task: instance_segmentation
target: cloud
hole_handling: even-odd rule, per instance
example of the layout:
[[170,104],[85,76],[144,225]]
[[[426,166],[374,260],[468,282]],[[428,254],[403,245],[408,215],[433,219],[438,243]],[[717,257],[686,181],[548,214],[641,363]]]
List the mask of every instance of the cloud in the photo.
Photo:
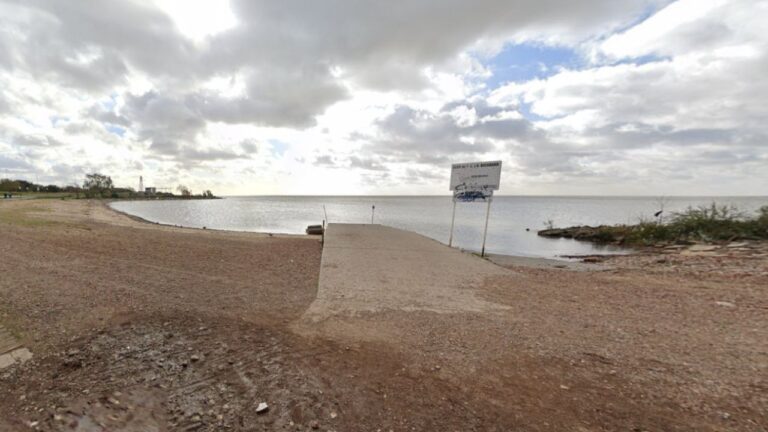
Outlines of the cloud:
[[159,141],[175,140],[192,141],[206,126],[206,122],[199,114],[194,104],[190,104],[186,101],[175,97],[162,95],[154,91],[150,91],[139,96],[127,95],[125,106],[120,110],[120,115],[125,117],[127,121],[138,126],[135,131],[140,139],[144,140]]
[[0,154],[0,169],[5,170],[12,172],[24,172],[32,170],[34,167],[26,161],[18,158]]
[[186,148],[181,151],[180,156],[184,159],[189,160],[202,161],[225,160],[231,160],[238,159],[243,156],[238,153],[220,149],[204,149],[204,150],[193,148]]
[[365,86],[388,88],[409,87],[424,80],[418,72],[426,66],[443,63],[490,35],[523,38],[541,37],[571,42],[594,36],[596,28],[602,31],[625,24],[635,15],[661,2],[629,0],[620,4],[614,1],[598,0],[563,3],[555,0],[525,1],[486,0],[481,2],[416,0],[394,7],[387,2],[368,1],[352,2],[340,0],[310,4],[296,0],[281,2],[238,0],[232,3],[234,12],[242,24],[239,28],[217,36],[212,43],[214,56],[232,66],[266,57],[274,64],[302,64],[318,62],[342,68],[353,79]]
[[392,113],[378,121],[378,134],[367,138],[371,143],[363,148],[367,151],[383,156],[391,161],[433,164],[445,164],[452,160],[481,157],[499,151],[493,141],[517,141],[529,139],[539,134],[530,121],[523,118],[516,111],[505,108],[488,106],[482,99],[472,102],[467,101],[447,103],[436,112],[416,109],[406,106],[398,106]]
[[[387,2],[333,0],[323,3],[230,0],[231,9],[207,20],[199,5],[179,3],[186,11],[163,4],[123,0],[106,3],[0,0],[0,124],[5,159],[67,182],[77,169],[112,169],[131,179],[146,171],[169,183],[182,179],[194,188],[252,184],[265,185],[263,193],[299,192],[301,180],[329,176],[323,182],[305,181],[329,193],[385,192],[405,181],[420,185],[420,193],[443,193],[444,168],[453,160],[503,159],[507,185],[537,185],[539,193],[559,193],[578,182],[593,192],[630,190],[658,178],[662,190],[666,179],[692,194],[711,191],[717,171],[732,171],[720,189],[739,194],[747,181],[766,186],[768,94],[768,39],[761,26],[768,18],[768,1],[585,0],[565,3],[558,0],[413,1],[394,6]],[[493,62],[503,52],[504,66],[539,65],[537,54],[566,53],[577,60],[546,62],[547,73],[501,76]]]
[[360,158],[356,156],[352,156],[349,158],[350,168],[357,168],[370,171],[387,171],[387,168],[377,161],[371,158]]
[[189,95],[187,102],[203,119],[233,123],[247,123],[270,126],[308,127],[315,125],[315,116],[332,104],[346,97],[347,92],[344,87],[334,80],[328,69],[317,65],[310,67],[296,65],[281,69],[265,68],[265,70],[249,72],[246,94],[235,97],[223,97],[212,92],[200,93]]
[[435,114],[422,110],[418,110],[405,106],[398,106],[393,113],[378,122],[380,132],[378,137],[372,137],[372,143],[368,146],[367,150],[398,162],[409,161],[420,163],[437,163],[447,160],[448,155],[482,153],[491,149],[490,145],[485,142],[476,144],[464,140],[463,132],[453,117],[445,113]]
[[176,79],[189,75],[197,53],[191,42],[183,38],[166,15],[159,10],[139,2],[123,1],[100,3],[58,2],[54,0],[9,1],[1,5],[6,30],[3,34],[7,47],[4,64],[11,68],[23,70],[37,78],[55,81],[62,85],[74,87],[87,91],[98,91],[123,83],[130,67],[152,75]]
[[12,143],[21,148],[48,147],[60,146],[64,144],[56,139],[50,136],[40,135],[16,135],[11,141]]
[[251,154],[255,154],[259,152],[260,150],[260,145],[256,142],[255,141],[250,139],[245,139],[247,140],[243,140],[240,144],[241,149],[246,153]]
[[320,155],[315,157],[314,164],[316,165],[334,167],[336,166],[336,163],[333,158],[329,155]]
[[[768,37],[756,34],[756,22],[768,18],[768,2],[694,2],[682,0],[667,7],[640,24],[597,43],[593,50],[599,54],[597,63],[580,70],[563,70],[545,79],[510,84],[490,92],[489,101],[500,106],[520,104],[540,118],[534,124],[546,134],[547,141],[532,151],[521,151],[519,162],[525,171],[559,172],[562,177],[588,173],[607,179],[699,178],[698,185],[715,183],[709,167],[724,166],[756,174],[764,182],[766,177],[758,173],[768,158],[768,131],[760,119],[768,117],[768,110],[762,102],[768,95],[768,85],[757,75],[768,66]],[[640,61],[636,58],[650,55],[658,57]]]
[[706,1],[690,0],[680,0],[667,6],[641,23],[623,32],[610,36],[597,47],[597,53],[611,59],[635,58],[649,55],[670,56],[685,54],[691,51],[700,51],[704,47],[708,51],[750,43],[760,39],[759,30],[766,3],[747,0],[710,0]]

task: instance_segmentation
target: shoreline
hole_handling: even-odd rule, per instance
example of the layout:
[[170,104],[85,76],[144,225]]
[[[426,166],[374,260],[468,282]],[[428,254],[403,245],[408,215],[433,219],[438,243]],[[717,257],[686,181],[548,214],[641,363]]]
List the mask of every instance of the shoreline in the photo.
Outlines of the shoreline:
[[[610,267],[597,263],[589,263],[580,261],[583,257],[575,255],[559,258],[540,257],[521,255],[488,253],[485,259],[495,264],[505,268],[524,267],[542,269],[585,271],[607,271]],[[252,234],[258,236],[320,239],[319,236],[303,234],[273,233],[261,231],[243,231],[209,228],[201,228],[168,224],[153,221],[113,208],[110,204],[116,200],[101,201],[101,204],[109,210],[138,222],[152,226],[161,226],[186,230],[207,231],[225,233]],[[583,258],[599,256],[606,257],[616,255],[627,256],[638,252],[634,250],[626,254],[585,254]],[[458,248],[463,254],[478,255],[475,251]],[[427,237],[445,246],[445,244],[429,237]]]
[[188,226],[170,224],[152,221],[130,213],[113,208],[110,203],[125,200],[99,200],[100,204],[106,209],[119,215],[124,216],[136,222],[151,226],[156,226],[203,232],[208,231],[222,233],[249,234],[262,237],[293,238],[318,238],[320,236],[303,234],[280,233],[260,231],[248,231],[232,230],[213,228],[200,228]]
[[[581,255],[560,255],[553,257],[541,257],[537,256],[495,253],[488,253],[486,257],[489,261],[506,268],[512,263],[517,266],[536,268],[559,269],[567,269],[581,271],[590,270],[603,271],[609,269],[596,263],[581,262],[582,258],[599,257],[607,258],[613,256],[625,256],[643,253],[635,248],[627,248],[626,253],[589,253]],[[104,200],[100,202],[109,210],[143,224],[190,230],[229,233],[250,234],[273,237],[289,237],[314,238],[319,236],[304,234],[280,233],[261,231],[246,231],[211,228],[202,228],[180,225],[176,225],[153,221],[115,208],[110,205],[114,202],[124,201],[126,200]],[[477,255],[477,251],[457,247],[463,253]],[[445,246],[448,246],[439,240],[427,237]]]
[[[535,256],[495,253],[487,253],[485,258],[480,257],[478,252],[467,249],[455,248],[462,252],[486,260],[506,269],[520,269],[586,272],[604,272],[620,269],[624,265],[611,262],[615,260],[635,260],[661,262],[675,256],[689,257],[696,256],[717,258],[728,256],[736,259],[754,254],[768,245],[768,241],[757,241],[755,248],[732,247],[728,245],[703,245],[655,247],[651,246],[641,247],[625,247],[625,253],[591,253],[567,255],[560,255],[556,257],[539,257]],[[296,238],[320,241],[320,236],[302,234],[274,233],[259,231],[244,231],[209,228],[201,228],[161,223],[152,221],[114,208],[110,205],[115,200],[98,200],[100,204],[109,211],[128,218],[143,225],[176,229],[195,232],[210,232],[215,233],[252,236],[256,238]],[[447,247],[446,244],[430,237],[426,237]],[[589,241],[573,239],[573,241],[590,243]],[[737,247],[744,242],[736,242]]]

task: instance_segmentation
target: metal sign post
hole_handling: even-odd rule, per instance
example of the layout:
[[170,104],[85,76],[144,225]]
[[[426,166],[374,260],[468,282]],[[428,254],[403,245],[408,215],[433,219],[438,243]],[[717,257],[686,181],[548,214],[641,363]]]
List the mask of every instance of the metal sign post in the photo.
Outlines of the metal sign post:
[[456,200],[454,197],[453,202],[453,208],[451,226],[449,239],[448,246],[452,248],[452,241],[453,237],[455,220],[456,206]]
[[482,247],[481,252],[481,257],[484,257],[485,251],[486,242],[489,219],[490,210],[492,199],[492,193],[488,196],[487,201],[487,207],[485,223],[484,230]]
[[371,223],[372,224],[374,224],[374,217],[375,209],[375,205],[372,205]]

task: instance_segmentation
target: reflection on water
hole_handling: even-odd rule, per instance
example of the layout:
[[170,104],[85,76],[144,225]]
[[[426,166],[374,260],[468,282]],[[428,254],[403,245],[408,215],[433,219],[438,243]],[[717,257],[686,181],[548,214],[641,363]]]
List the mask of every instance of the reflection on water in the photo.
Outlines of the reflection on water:
[[[330,222],[359,223],[371,223],[371,207],[375,204],[375,222],[417,232],[447,244],[449,234],[452,204],[450,196],[408,197],[331,197],[259,196],[255,197],[231,197],[219,200],[159,201],[119,201],[112,204],[114,208],[149,220],[166,224],[215,229],[281,233],[303,233],[307,225],[321,223],[324,217],[324,205]],[[487,246],[486,250],[491,253],[547,257],[595,253],[618,253],[621,249],[565,239],[546,239],[535,235],[549,220],[556,226],[588,225],[634,223],[642,218],[649,219],[659,208],[658,198],[644,197],[527,197],[495,196],[491,209]],[[470,250],[480,250],[486,205],[482,203],[458,203],[453,245]],[[676,197],[667,199],[665,207],[667,213],[682,210],[689,206],[709,205],[714,201],[720,204],[731,204],[746,212],[754,212],[762,205],[768,204],[768,197]]]

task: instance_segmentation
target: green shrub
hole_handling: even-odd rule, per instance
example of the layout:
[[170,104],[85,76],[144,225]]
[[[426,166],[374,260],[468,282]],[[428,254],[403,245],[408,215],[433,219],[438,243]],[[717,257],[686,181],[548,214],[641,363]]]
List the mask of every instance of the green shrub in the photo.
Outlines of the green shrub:
[[695,241],[712,242],[742,239],[768,239],[768,206],[764,206],[759,209],[756,217],[751,217],[732,206],[721,206],[714,203],[708,206],[690,207],[682,212],[674,213],[666,224],[655,221],[643,220],[634,225],[624,225],[589,227],[574,227],[565,229],[555,236],[569,237],[601,243],[614,243],[632,245],[649,245],[682,241]]
[[768,230],[768,205],[761,207],[758,211],[759,216],[758,217],[756,221],[761,228],[765,230]]

